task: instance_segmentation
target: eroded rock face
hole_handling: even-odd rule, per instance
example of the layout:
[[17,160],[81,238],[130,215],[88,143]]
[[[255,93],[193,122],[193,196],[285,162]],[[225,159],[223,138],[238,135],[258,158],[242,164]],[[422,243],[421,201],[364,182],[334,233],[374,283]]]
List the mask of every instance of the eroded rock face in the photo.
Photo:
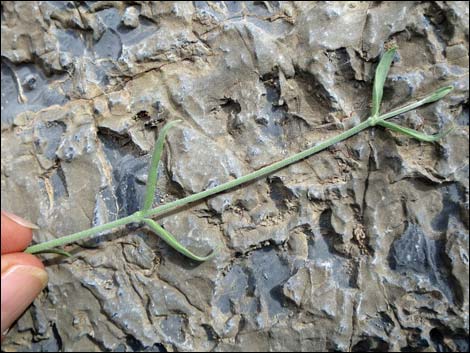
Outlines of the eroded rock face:
[[214,350],[218,351],[407,350],[425,351],[468,350],[469,269],[468,92],[468,5],[463,2],[303,2],[59,2],[2,2],[2,115],[1,206],[40,225],[34,240],[43,241],[98,225],[132,213],[142,204],[150,154],[158,131],[165,122],[179,117],[185,121],[168,134],[165,157],[160,166],[156,203],[164,203],[216,185],[272,163],[342,131],[367,117],[374,71],[385,42],[395,41],[399,48],[385,88],[383,111],[450,83],[456,88],[446,99],[396,119],[402,124],[432,134],[454,122],[458,129],[436,144],[421,143],[380,128],[371,129],[316,155],[248,185],[198,203],[160,219],[161,224],[190,249],[203,255],[218,246],[219,255],[199,265],[175,252],[146,229],[134,225],[82,242],[71,259],[48,259],[49,286],[19,320],[2,344],[2,350],[127,351]]

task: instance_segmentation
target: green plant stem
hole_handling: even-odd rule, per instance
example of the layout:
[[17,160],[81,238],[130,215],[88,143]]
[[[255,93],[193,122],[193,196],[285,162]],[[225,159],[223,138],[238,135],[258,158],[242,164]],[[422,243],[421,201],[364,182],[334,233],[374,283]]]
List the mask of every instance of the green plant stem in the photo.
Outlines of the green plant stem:
[[[360,123],[356,126],[333,137],[321,142],[314,146],[285,159],[238,178],[212,188],[160,206],[152,209],[144,209],[126,217],[73,234],[31,246],[24,251],[30,253],[44,252],[46,250],[74,242],[107,230],[133,222],[145,221],[145,218],[153,217],[170,211],[177,208],[227,190],[274,172],[323,150],[356,134],[368,128],[378,124],[383,126],[412,136],[420,140],[434,141],[435,137],[424,139],[422,134],[416,133],[413,134],[411,129],[400,127],[395,124],[390,124],[384,123],[385,119],[398,115],[416,108],[425,104],[430,103],[442,98],[452,90],[452,86],[448,86],[439,89],[420,100],[411,104],[388,113],[378,116],[372,116]],[[146,199],[144,206],[148,206],[153,200],[154,185],[149,186]],[[161,154],[160,146],[157,146],[157,151],[152,159],[152,165],[151,170],[156,170],[156,166]],[[149,171],[150,179],[151,184],[156,179],[155,172]],[[439,134],[439,138],[445,134]],[[166,134],[166,129],[162,135]]]
[[212,251],[209,255],[205,256],[199,256],[190,251],[183,246],[175,240],[173,236],[156,222],[151,219],[145,218],[143,221],[157,234],[168,244],[176,250],[182,254],[193,260],[201,262],[205,261],[213,257],[216,252]]
[[150,218],[170,211],[185,205],[233,188],[274,172],[323,150],[360,132],[372,126],[379,125],[410,136],[419,140],[432,142],[447,134],[450,130],[443,133],[431,136],[416,131],[384,120],[414,109],[425,104],[437,101],[453,90],[452,86],[442,87],[418,101],[385,114],[379,115],[383,92],[383,87],[395,54],[396,48],[391,48],[383,56],[377,67],[374,82],[372,98],[372,115],[367,119],[356,126],[297,154],[248,174],[215,187],[152,209],[150,209],[153,203],[156,187],[158,166],[162,153],[166,134],[170,128],[179,122],[178,120],[167,123],[163,128],[159,135],[155,145],[150,166],[145,198],[142,210],[136,212],[129,216],[67,236],[28,247],[24,252],[31,253],[47,252],[69,254],[59,250],[49,250],[49,249],[77,241],[107,230],[133,222],[143,222],[172,247],[186,256],[198,261],[205,261],[216,253],[212,252],[209,256],[197,256],[182,245],[168,232]]
[[285,159],[264,167],[258,170],[233,180],[209,189],[183,198],[144,212],[144,216],[147,217],[155,216],[172,210],[176,208],[227,190],[261,177],[272,173],[287,166],[323,150],[360,132],[370,126],[370,120],[367,119],[356,126],[338,135],[324,141],[310,148]]
[[415,109],[425,104],[431,103],[436,101],[442,98],[453,90],[453,86],[446,86],[439,89],[419,100],[413,103],[384,114],[375,118],[374,123],[370,126],[373,126],[379,122],[407,112]]
[[35,253],[42,252],[48,249],[60,246],[74,242],[91,236],[104,231],[133,222],[139,221],[139,216],[134,213],[134,214],[111,222],[90,228],[86,230],[79,232],[66,236],[48,241],[28,247],[24,252],[34,254]]
[[176,208],[202,199],[207,197],[227,190],[274,172],[329,147],[354,135],[371,126],[372,120],[367,119],[356,126],[338,135],[324,141],[310,148],[278,162],[277,162],[241,177],[209,189],[166,204],[152,209],[139,211],[129,216],[73,234],[34,245],[27,248],[24,252],[33,253],[41,252],[48,249],[64,245],[84,239],[101,232],[133,222],[137,222],[142,221],[146,218],[156,216],[172,210]]

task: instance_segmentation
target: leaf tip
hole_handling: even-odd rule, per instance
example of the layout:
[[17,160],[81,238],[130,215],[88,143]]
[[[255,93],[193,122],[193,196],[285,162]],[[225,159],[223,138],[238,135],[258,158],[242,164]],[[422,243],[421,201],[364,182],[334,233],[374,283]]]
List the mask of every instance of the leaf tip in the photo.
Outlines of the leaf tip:
[[454,90],[454,87],[452,86],[446,86],[440,88],[430,95],[426,101],[424,102],[427,103],[431,103],[439,100],[444,97],[452,91]]

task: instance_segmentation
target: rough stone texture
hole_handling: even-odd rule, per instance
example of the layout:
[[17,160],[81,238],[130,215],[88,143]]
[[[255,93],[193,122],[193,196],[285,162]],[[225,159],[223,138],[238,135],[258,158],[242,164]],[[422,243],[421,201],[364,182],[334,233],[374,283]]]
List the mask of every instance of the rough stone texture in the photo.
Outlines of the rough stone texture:
[[358,123],[368,115],[373,73],[386,43],[394,41],[400,46],[385,88],[383,109],[394,107],[449,83],[456,89],[443,100],[394,120],[430,134],[445,128],[453,121],[458,129],[436,144],[421,143],[380,128],[371,129],[314,156],[243,187],[183,209],[160,220],[187,247],[202,254],[219,245],[219,256],[199,265],[181,256],[145,229],[130,226],[69,247],[76,254],[69,260],[46,255],[50,284],[1,343],[3,351],[138,351],[193,350],[238,351],[287,350],[468,351],[469,311],[468,19],[469,9],[465,2],[90,2],[2,2],[1,206],[40,225],[34,240],[42,241],[88,228],[134,212],[142,202],[149,158],[156,134],[165,121],[181,117],[185,123],[170,132],[159,179],[158,204],[199,191],[270,164]]

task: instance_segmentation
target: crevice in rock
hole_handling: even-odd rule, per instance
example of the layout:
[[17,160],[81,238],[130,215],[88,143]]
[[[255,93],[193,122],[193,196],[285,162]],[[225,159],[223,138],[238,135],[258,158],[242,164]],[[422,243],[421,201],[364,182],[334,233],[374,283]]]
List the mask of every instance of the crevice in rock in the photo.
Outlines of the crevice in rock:
[[63,344],[62,339],[57,328],[56,323],[53,322],[51,326],[53,334],[54,337],[57,343],[57,347],[59,352],[63,351]]

